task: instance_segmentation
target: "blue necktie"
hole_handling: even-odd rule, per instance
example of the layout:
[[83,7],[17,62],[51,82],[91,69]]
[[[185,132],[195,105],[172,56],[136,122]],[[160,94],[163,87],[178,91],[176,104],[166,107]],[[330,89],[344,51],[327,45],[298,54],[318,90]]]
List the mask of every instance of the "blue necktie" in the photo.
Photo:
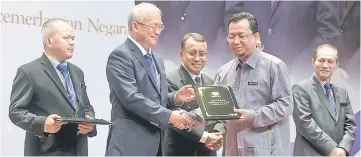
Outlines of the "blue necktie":
[[330,83],[326,83],[324,86],[324,87],[326,91],[326,96],[327,96],[330,107],[334,115],[336,115],[336,110],[335,103],[333,99],[333,95],[332,88]]
[[201,83],[200,82],[200,78],[201,77],[197,76],[196,75],[195,80],[196,85],[200,85]]
[[77,112],[78,107],[77,109],[77,101],[75,92],[72,81],[71,82],[70,74],[68,68],[66,64],[59,64],[57,67],[57,68],[63,75],[66,83],[66,87],[71,104]]
[[146,60],[150,67],[152,77],[153,77],[156,83],[158,90],[160,87],[160,80],[158,78],[158,74],[156,66],[150,53],[146,53],[146,55],[144,55],[144,59]]

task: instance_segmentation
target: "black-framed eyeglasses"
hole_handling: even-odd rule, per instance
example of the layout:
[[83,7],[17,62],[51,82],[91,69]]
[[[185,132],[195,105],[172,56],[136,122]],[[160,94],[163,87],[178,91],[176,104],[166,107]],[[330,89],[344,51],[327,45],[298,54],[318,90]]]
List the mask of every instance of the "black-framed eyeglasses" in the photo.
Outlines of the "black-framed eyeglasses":
[[245,40],[250,36],[255,35],[253,33],[246,35],[240,33],[236,35],[228,35],[226,38],[227,41],[230,42],[234,42],[237,38],[238,36],[239,40],[244,41]]
[[159,30],[157,29],[162,30],[164,30],[164,24],[157,25],[159,24],[154,24],[150,25],[142,23],[138,21],[135,21],[138,23],[152,29],[153,30]]
[[190,57],[194,59],[194,58],[198,57],[197,56],[201,58],[205,57],[208,53],[209,52],[203,51],[197,51],[199,52],[195,51],[188,51],[182,50],[182,51],[187,53]]

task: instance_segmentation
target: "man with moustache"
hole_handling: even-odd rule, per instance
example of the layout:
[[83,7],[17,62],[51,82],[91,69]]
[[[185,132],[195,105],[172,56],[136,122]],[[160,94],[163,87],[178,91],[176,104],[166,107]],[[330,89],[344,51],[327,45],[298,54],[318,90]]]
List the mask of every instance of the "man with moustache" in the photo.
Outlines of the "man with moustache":
[[44,51],[43,55],[39,58],[18,68],[14,81],[11,93],[9,112],[9,118],[13,123],[26,131],[24,153],[25,156],[88,156],[88,147],[87,136],[91,137],[97,134],[95,127],[91,124],[68,124],[55,122],[56,119],[63,117],[76,117],[95,118],[94,110],[89,101],[84,80],[84,75],[81,69],[68,61],[73,55],[75,40],[74,30],[67,22],[61,19],[50,19],[43,24],[41,32],[43,41]]
[[293,110],[291,94],[291,87],[286,65],[283,61],[276,57],[266,53],[257,48],[260,42],[260,35],[258,31],[258,24],[256,18],[252,15],[245,12],[233,14],[230,18],[228,24],[228,35],[226,38],[231,49],[237,57],[221,67],[216,74],[215,85],[230,85],[235,95],[239,109],[234,111],[243,115],[242,119],[232,120],[227,122],[227,132],[225,148],[225,156],[289,156],[290,143],[289,120],[289,115],[291,115]]
[[114,124],[110,127],[107,141],[106,156],[162,156],[162,144],[164,140],[164,129],[170,122],[175,128],[182,129],[192,127],[193,123],[190,117],[183,111],[172,111],[166,108],[173,108],[173,105],[191,101],[195,99],[195,93],[191,86],[185,86],[181,88],[176,92],[168,93],[168,88],[166,80],[164,64],[163,60],[153,51],[152,47],[156,45],[159,36],[164,27],[161,18],[161,10],[152,4],[143,2],[137,5],[131,10],[128,20],[129,35],[125,42],[116,48],[110,53],[106,67],[106,73],[110,89],[110,101],[112,105],[111,119]]
[[[217,150],[222,146],[223,140],[223,136],[225,133],[225,129],[224,122],[218,121],[208,121],[206,126],[201,126],[185,130],[180,130],[169,127],[166,131],[165,156],[217,156]],[[208,52],[207,43],[203,35],[196,33],[187,33],[183,38],[181,44],[180,56],[183,64],[175,70],[167,74],[167,79],[169,87],[169,92],[177,91],[182,87],[186,85],[213,85],[214,81],[209,77],[201,72],[206,65]],[[199,110],[198,104],[194,101],[186,103],[179,107],[176,107],[188,111]]]
[[327,44],[323,44],[318,47],[312,59],[312,65],[315,71],[312,77],[304,80],[299,83],[294,85],[292,89],[295,109],[293,113],[293,117],[296,125],[297,133],[295,142],[294,153],[295,156],[348,156],[355,140],[355,131],[356,127],[354,115],[348,93],[343,87],[338,86],[330,80],[339,65],[339,59],[337,50],[334,46]]

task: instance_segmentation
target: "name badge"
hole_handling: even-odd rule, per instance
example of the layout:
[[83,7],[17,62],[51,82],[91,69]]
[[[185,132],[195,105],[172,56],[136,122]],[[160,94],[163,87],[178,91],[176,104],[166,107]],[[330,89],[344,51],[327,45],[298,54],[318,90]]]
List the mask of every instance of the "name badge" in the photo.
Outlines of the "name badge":
[[248,82],[248,85],[258,85],[258,82]]
[[81,83],[80,82],[80,87],[84,89],[86,89],[86,85],[85,85]]
[[340,103],[340,106],[347,106],[347,103]]

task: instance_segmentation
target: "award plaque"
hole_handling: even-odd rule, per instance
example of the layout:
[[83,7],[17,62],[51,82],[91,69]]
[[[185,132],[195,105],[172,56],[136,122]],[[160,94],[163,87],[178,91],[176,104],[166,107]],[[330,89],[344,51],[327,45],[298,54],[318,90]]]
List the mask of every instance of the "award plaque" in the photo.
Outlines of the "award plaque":
[[206,121],[209,120],[225,120],[238,119],[242,118],[242,115],[234,112],[234,108],[238,108],[237,102],[230,86],[207,86],[193,85],[193,88],[196,94],[196,101],[200,108],[202,112],[203,116]]
[[102,119],[93,119],[79,118],[61,117],[63,118],[55,119],[55,122],[61,123],[62,122],[72,123],[83,124],[89,124],[106,125],[113,125],[113,123]]

